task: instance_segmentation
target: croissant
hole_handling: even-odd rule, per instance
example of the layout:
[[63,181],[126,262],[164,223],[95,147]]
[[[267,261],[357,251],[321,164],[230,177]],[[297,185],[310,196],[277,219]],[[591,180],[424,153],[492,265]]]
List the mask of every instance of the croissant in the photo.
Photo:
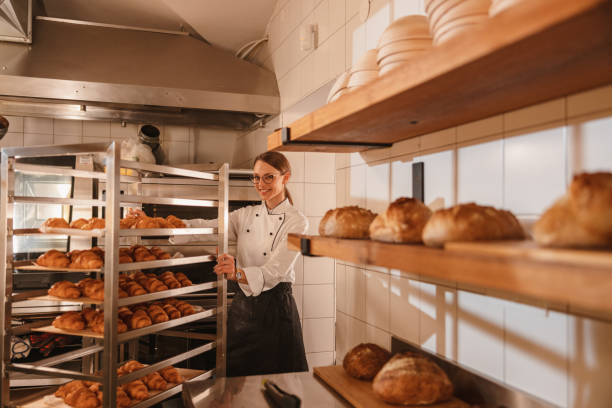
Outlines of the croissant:
[[175,277],[180,283],[183,287],[190,286],[194,285],[193,284],[191,280],[183,273],[181,272],[177,272],[175,275]]
[[[93,331],[97,333],[104,334],[104,319],[103,312],[100,312],[93,321],[90,327]],[[127,325],[121,319],[117,319],[117,332],[118,334],[126,332],[128,329]]]
[[86,324],[80,312],[70,311],[56,317],[52,324],[55,327],[59,329],[70,330],[82,330],[85,328]]
[[172,305],[176,307],[176,306],[179,302],[180,301],[175,298],[169,298],[165,300],[165,303],[168,304]]
[[132,329],[137,329],[145,327],[152,325],[152,321],[148,315],[144,310],[136,310],[133,314],[129,319],[129,327]]
[[161,260],[164,259],[170,259],[171,257],[172,256],[168,253],[162,250],[158,247],[154,247],[156,246],[152,247],[151,247],[150,251],[156,258]]
[[145,304],[139,304],[131,306],[132,313],[133,312],[135,312],[139,310],[143,310],[143,311],[147,312],[148,308]]
[[89,250],[80,252],[71,262],[69,268],[78,269],[97,269],[103,266],[103,260],[95,253]]
[[42,227],[51,228],[70,228],[70,226],[67,221],[63,218],[48,218],[42,225]]
[[150,305],[147,311],[153,323],[161,323],[170,320],[169,317],[163,309],[163,308],[157,305]]
[[92,391],[85,387],[79,388],[72,392],[66,395],[64,402],[69,405],[76,408],[97,408],[99,405],[99,401],[96,393]]
[[138,245],[131,247],[133,251],[133,257],[136,262],[150,261],[157,260],[157,257],[150,252],[146,247]]
[[159,217],[154,217],[156,218],[152,218],[157,222],[158,226],[158,228],[173,228],[172,224],[168,222],[165,218]]
[[126,291],[121,288],[118,288],[118,292],[119,298],[124,298],[129,297],[129,295]]
[[96,218],[94,217],[89,220],[87,224],[84,225],[80,228],[83,230],[104,229],[105,227],[105,221],[104,219]]
[[123,229],[129,229],[133,227],[138,221],[138,219],[136,218],[124,218],[120,220],[120,228]]
[[85,288],[86,285],[90,282],[96,281],[95,279],[89,278],[85,278],[78,282],[77,283],[77,287],[83,292]]
[[97,255],[102,259],[104,259],[105,255],[105,251],[99,247],[97,246],[93,247],[92,247],[90,251],[95,253]]
[[150,390],[165,390],[168,385],[166,381],[158,372],[154,372],[142,378],[143,381]]
[[167,290],[170,289],[163,283],[159,279],[153,278],[146,278],[145,285],[144,285],[147,290],[151,293]]
[[89,222],[87,220],[83,218],[78,218],[80,219],[74,220],[69,224],[69,228],[80,229]]
[[158,371],[163,378],[167,381],[171,383],[179,384],[184,382],[185,380],[180,374],[177,369],[172,366],[168,366]]
[[148,390],[144,383],[140,380],[136,380],[131,382],[124,385],[124,390],[132,399],[137,400],[143,400],[149,398]]
[[160,276],[160,277],[162,281],[168,288],[173,289],[180,288],[181,286],[180,282],[173,277],[168,276],[164,278]]
[[130,398],[122,388],[118,387],[117,388],[117,404],[116,406],[120,408],[126,408],[130,406],[132,402]]
[[81,314],[83,318],[86,322],[87,326],[91,326],[94,320],[97,316],[98,315],[98,311],[88,307],[87,307],[82,310]]
[[79,288],[73,283],[68,281],[59,281],[52,285],[52,287],[48,290],[48,294],[52,296],[61,297],[59,298],[75,299],[81,297],[81,292]]
[[55,394],[54,394],[56,397],[63,398],[68,394],[80,388],[86,388],[86,386],[84,382],[80,380],[73,380],[59,387]]
[[166,217],[166,219],[172,226],[172,228],[184,228],[187,226],[186,225],[182,220],[177,217],[173,215],[170,215]]
[[129,207],[126,212],[124,218],[129,218],[136,219],[142,217],[147,217],[147,216],[143,210],[135,208]]
[[50,250],[38,257],[36,262],[39,266],[50,267],[55,267],[64,268],[68,267],[70,263],[70,259],[63,253],[59,251],[55,250]]
[[143,295],[148,293],[141,285],[134,281],[131,281],[126,284],[124,290],[128,292],[129,296],[136,296]]
[[159,224],[154,218],[146,217],[141,217],[132,228],[141,229],[143,229],[160,228]]
[[135,360],[130,360],[118,368],[118,375],[120,376],[128,374],[143,368],[146,366]]
[[131,317],[133,313],[132,312],[128,307],[124,306],[118,309],[118,314],[119,316],[124,322],[130,318],[128,317]]
[[168,304],[165,304],[161,306],[162,308],[166,313],[169,317],[171,319],[176,319],[181,317],[182,316],[180,312],[177,308],[172,305]]
[[93,280],[84,284],[83,291],[86,297],[97,300],[104,300],[104,282],[100,280]]
[[180,301],[175,307],[181,312],[182,316],[188,316],[193,314],[196,313],[195,310],[192,305],[186,302],[184,302]]

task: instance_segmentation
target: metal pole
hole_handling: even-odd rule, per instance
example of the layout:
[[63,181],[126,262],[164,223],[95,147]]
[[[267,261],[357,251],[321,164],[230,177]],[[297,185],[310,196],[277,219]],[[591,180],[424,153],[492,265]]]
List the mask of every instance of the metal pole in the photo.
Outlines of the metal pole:
[[112,142],[107,151],[106,160],[107,174],[106,197],[106,224],[104,278],[104,348],[102,365],[103,369],[103,408],[113,408],[116,404],[116,395],[117,379],[116,374],[118,358],[117,324],[118,314],[118,277],[114,275],[118,269],[119,230],[120,174],[119,168],[120,154],[120,148],[116,142]]
[[[227,354],[226,350],[227,344],[227,281],[223,275],[219,275],[218,279],[217,296],[217,337],[216,360],[216,376],[221,377],[226,377],[226,362]],[[226,162],[219,168],[219,187],[218,210],[218,250],[220,254],[228,252],[228,230],[229,216],[228,212],[229,166]]]
[[7,369],[7,366],[10,362],[10,354],[11,304],[13,273],[12,265],[13,261],[12,256],[13,203],[9,203],[9,196],[14,193],[14,187],[10,181],[14,181],[14,177],[9,177],[13,174],[14,158],[10,158],[3,150],[1,154],[0,177],[0,236],[3,236],[0,240],[0,296],[2,296],[2,307],[0,307],[0,375],[1,379],[0,390],[0,407],[8,407],[10,400],[10,382]]

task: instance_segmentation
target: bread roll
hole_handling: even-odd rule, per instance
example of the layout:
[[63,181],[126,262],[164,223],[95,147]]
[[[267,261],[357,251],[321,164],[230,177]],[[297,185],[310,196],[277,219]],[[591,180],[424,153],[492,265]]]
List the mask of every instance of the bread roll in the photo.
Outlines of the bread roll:
[[342,238],[368,239],[369,235],[369,226],[377,215],[370,211],[356,206],[348,206],[327,211],[320,223],[319,228],[319,235],[324,236]]
[[432,404],[445,401],[451,398],[453,393],[453,385],[443,370],[433,362],[427,358],[414,353],[407,352],[394,355],[382,368],[373,380],[372,387],[374,392],[378,397],[391,404],[414,405]]
[[391,354],[386,350],[373,343],[361,343],[349,351],[344,358],[343,363],[343,367],[347,374],[355,378],[365,380],[372,380],[384,365],[391,357]]
[[379,241],[401,243],[418,243],[422,241],[422,231],[425,225],[431,216],[432,212],[428,207],[418,200],[411,198],[402,197],[391,203],[385,212],[378,215],[369,227],[370,238]]
[[569,188],[569,201],[573,211],[577,218],[578,222],[588,229],[599,235],[612,236],[612,173],[608,172],[599,172],[595,173],[584,173],[574,176],[573,180]]
[[566,195],[554,203],[553,206],[546,210],[537,222],[533,225],[533,236],[535,241],[541,245],[551,247],[573,247],[580,248],[612,246],[612,237],[599,234],[587,228],[579,222],[571,206],[569,197]]
[[481,206],[474,203],[457,205],[453,207],[436,211],[424,227],[422,239],[427,246],[443,246],[446,242],[489,240],[518,239],[524,239],[524,233],[520,224],[511,212],[504,210],[500,210],[487,206]]

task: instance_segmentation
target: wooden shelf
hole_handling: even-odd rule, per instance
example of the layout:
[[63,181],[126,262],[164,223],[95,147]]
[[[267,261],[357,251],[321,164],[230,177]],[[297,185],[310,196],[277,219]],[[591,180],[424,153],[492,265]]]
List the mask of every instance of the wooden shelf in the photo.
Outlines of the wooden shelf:
[[592,88],[612,83],[612,0],[539,0],[523,2],[520,6],[506,10],[475,29],[440,46],[367,85],[289,124],[290,139],[284,144],[279,130],[268,136],[268,150],[341,152],[362,151],[371,147],[359,143],[378,143],[389,144]]
[[288,245],[291,250],[301,251],[302,238],[310,243],[309,254],[328,257],[359,264],[380,266],[437,279],[506,293],[553,304],[568,305],[575,310],[611,315],[612,308],[612,251],[576,250],[537,248],[532,241],[483,242],[450,243],[445,249],[436,249],[418,245],[392,244],[366,240],[356,240],[289,234]]

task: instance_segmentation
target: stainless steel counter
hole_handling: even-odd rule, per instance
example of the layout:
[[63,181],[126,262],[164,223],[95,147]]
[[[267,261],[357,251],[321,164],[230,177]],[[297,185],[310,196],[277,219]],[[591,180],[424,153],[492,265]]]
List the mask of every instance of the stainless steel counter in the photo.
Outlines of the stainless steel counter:
[[262,391],[262,379],[268,379],[273,381],[284,390],[298,396],[302,402],[301,407],[352,407],[348,403],[318,380],[309,372],[294,373],[250,376],[246,377],[220,378],[215,381],[211,380],[193,382],[184,384],[183,393],[183,401],[186,407],[192,408],[211,407],[247,407],[251,408],[270,407]]

